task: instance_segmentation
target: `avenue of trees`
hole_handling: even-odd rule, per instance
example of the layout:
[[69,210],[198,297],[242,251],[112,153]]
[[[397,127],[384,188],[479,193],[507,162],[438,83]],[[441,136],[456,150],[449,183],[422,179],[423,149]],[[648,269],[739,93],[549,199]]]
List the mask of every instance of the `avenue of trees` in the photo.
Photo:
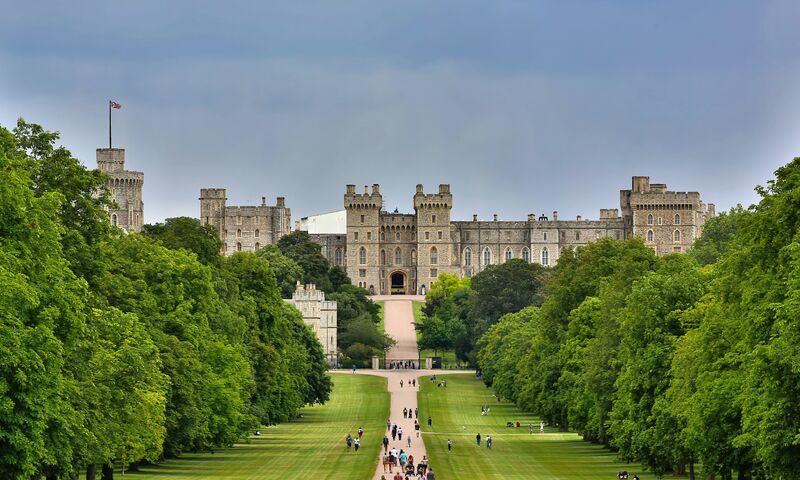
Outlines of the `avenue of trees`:
[[59,135],[20,120],[13,132],[0,126],[0,477],[6,479],[34,479],[113,478],[113,464],[135,468],[138,462],[229,446],[255,428],[296,417],[302,405],[327,401],[332,386],[319,342],[295,309],[280,299],[285,278],[277,277],[269,256],[241,253],[221,258],[216,233],[192,219],[171,219],[162,224],[147,226],[142,234],[125,235],[110,226],[106,209],[111,203],[103,188],[104,174],[84,168],[65,148],[55,146]]
[[[622,460],[640,462],[656,474],[681,473],[705,478],[776,479],[800,478],[800,228],[800,157],[776,171],[776,178],[757,190],[761,202],[747,209],[735,208],[708,221],[702,235],[688,253],[657,258],[640,239],[621,241],[604,239],[577,249],[564,251],[545,286],[542,304],[535,301],[492,324],[478,342],[477,362],[485,381],[499,396],[543,417],[550,425],[579,432],[586,440],[601,443],[617,451]],[[473,310],[458,314],[468,319]]]

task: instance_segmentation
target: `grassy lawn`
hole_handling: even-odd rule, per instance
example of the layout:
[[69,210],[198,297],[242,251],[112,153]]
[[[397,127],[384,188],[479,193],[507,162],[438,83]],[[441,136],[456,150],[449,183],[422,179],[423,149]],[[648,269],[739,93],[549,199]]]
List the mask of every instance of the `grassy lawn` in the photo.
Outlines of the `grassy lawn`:
[[[332,374],[335,387],[330,401],[325,405],[305,408],[301,419],[262,430],[262,437],[251,437],[249,444],[239,444],[230,449],[220,450],[215,453],[186,454],[177,460],[170,460],[158,466],[143,467],[140,472],[125,474],[136,480],[169,480],[330,479],[368,479],[374,473],[388,415],[389,399],[385,378],[347,374]],[[349,431],[355,436],[360,425],[365,430],[360,453],[347,452],[344,439]]]
[[[576,433],[561,433],[547,427],[544,434],[538,434],[539,420],[533,416],[522,412],[512,404],[498,403],[491,391],[472,375],[439,375],[448,382],[446,388],[437,387],[435,383],[423,380],[418,398],[421,419],[431,415],[434,425],[424,433],[425,446],[437,479],[460,479],[464,478],[553,480],[558,479],[585,480],[613,480],[619,470],[628,470],[631,479],[635,471],[642,480],[656,478],[648,474],[643,474],[640,466],[615,463],[613,453],[583,441]],[[492,435],[494,445],[490,451],[485,448],[485,435]],[[506,428],[507,421],[522,423],[521,428]],[[481,416],[481,405],[490,406],[490,415]],[[446,451],[448,437],[454,441],[453,452]],[[482,437],[482,447],[477,448],[475,438],[478,432]],[[534,423],[534,433],[529,435],[527,423]]]
[[384,310],[385,302],[383,301],[375,301],[377,302],[373,302],[379,307],[378,316],[379,314],[379,319],[378,330],[381,332],[385,332],[384,314]]

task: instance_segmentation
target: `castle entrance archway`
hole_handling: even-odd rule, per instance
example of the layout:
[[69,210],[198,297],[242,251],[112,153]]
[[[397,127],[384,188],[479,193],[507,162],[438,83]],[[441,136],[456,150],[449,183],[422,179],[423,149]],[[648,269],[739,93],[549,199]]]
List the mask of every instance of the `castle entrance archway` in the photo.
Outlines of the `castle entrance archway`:
[[399,271],[391,273],[390,280],[391,285],[390,292],[393,295],[402,295],[406,294],[406,273]]

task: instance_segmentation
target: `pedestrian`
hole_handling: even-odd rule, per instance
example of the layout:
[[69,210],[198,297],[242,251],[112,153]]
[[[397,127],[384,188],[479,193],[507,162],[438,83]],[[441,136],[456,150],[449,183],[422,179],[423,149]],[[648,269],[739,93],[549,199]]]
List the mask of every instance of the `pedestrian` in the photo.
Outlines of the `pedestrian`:
[[433,471],[432,468],[429,468],[427,472],[427,476],[426,480],[435,480],[435,476]]
[[481,436],[479,432],[476,436],[476,443],[479,448],[481,444]]
[[405,452],[401,451],[399,458],[401,468],[405,468],[405,466],[407,462],[407,455]]
[[491,449],[492,445],[492,438],[491,436],[487,436],[486,439],[486,445],[487,449]]
[[450,450],[451,452],[453,443],[451,439],[448,439],[447,442],[447,446],[449,452]]
[[413,383],[414,388],[416,385],[416,380],[415,377],[412,381]]
[[401,378],[400,382],[400,386],[402,389],[403,385],[403,381]]
[[398,440],[402,441],[402,436],[403,434],[402,427],[399,427],[398,430]]
[[432,419],[430,415],[428,418],[428,425],[429,427],[432,426]]
[[415,418],[418,418],[418,412],[419,414],[418,408],[419,407],[415,407]]
[[544,425],[543,421],[540,421],[540,430],[539,428],[540,433],[544,433]]
[[356,366],[354,363],[352,366],[352,373],[356,373]]
[[419,438],[420,434],[420,430],[421,426],[415,421],[415,425],[416,437]]
[[533,427],[532,423],[529,423],[528,430],[529,428],[529,434],[532,434],[533,430]]
[[346,438],[346,443],[348,451],[351,447],[353,442],[353,439],[350,433],[349,435],[349,432]]
[[387,431],[391,429],[391,423],[390,418],[387,418]]
[[403,411],[403,415],[404,419],[407,418],[407,414],[408,412],[407,408],[404,408]]
[[402,474],[401,476],[399,469],[398,471],[395,475],[393,479],[394,480],[403,480]]
[[397,429],[393,428],[391,434],[392,432],[392,441],[395,441],[397,436]]
[[388,449],[389,441],[388,436],[385,435],[383,441],[384,451],[385,455],[388,451]]
[[355,452],[358,452],[360,445],[360,440],[357,438],[354,440]]
[[410,448],[411,446],[411,437],[409,436],[407,436],[407,447]]
[[362,437],[364,432],[362,427],[359,427],[358,432],[358,439],[360,440]]

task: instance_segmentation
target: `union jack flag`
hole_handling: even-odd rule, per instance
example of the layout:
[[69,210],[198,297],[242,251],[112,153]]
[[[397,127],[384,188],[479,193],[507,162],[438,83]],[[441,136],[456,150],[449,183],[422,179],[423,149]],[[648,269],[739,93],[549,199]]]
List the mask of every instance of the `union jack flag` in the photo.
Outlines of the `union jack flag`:
[[121,109],[121,104],[118,103],[113,101],[110,101],[110,107],[114,109]]

